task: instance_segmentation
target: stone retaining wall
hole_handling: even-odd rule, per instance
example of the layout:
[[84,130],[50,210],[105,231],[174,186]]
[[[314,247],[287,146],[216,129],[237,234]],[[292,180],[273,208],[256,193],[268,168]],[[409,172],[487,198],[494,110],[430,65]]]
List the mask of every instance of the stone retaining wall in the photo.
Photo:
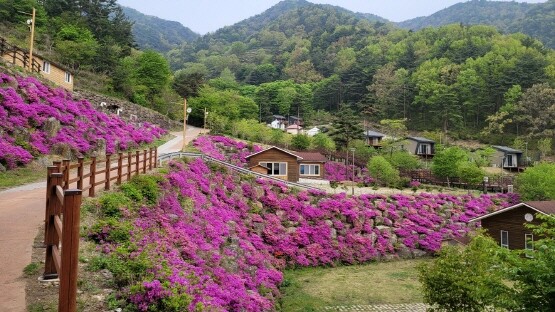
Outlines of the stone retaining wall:
[[119,114],[120,117],[126,121],[139,123],[146,122],[160,126],[162,128],[169,130],[182,128],[182,123],[173,120],[155,111],[133,103],[120,99],[113,98],[108,96],[99,94],[84,90],[73,91],[74,99],[85,99],[89,101],[95,109],[102,111],[108,114]]

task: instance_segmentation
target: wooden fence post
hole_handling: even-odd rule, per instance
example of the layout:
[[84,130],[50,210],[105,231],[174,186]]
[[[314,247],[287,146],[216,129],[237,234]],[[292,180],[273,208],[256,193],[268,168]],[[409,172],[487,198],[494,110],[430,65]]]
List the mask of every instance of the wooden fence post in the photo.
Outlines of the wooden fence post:
[[139,173],[139,168],[140,160],[139,162],[140,154],[140,153],[137,149],[136,154],[136,168],[135,175],[138,175]]
[[89,183],[90,187],[89,192],[89,197],[95,197],[95,193],[96,173],[96,157],[91,157],[90,172]]
[[70,160],[68,159],[64,159],[63,162],[63,166],[64,170],[62,171],[63,173],[63,189],[66,190],[69,188],[69,176],[70,168],[69,170],[70,164]]
[[129,181],[131,180],[132,166],[132,152],[130,151],[128,151],[127,160],[127,181]]
[[77,176],[78,174],[77,189],[83,189],[83,181],[84,163],[84,159],[83,157],[79,157],[78,159]]
[[110,179],[111,165],[110,160],[111,154],[106,154],[106,158],[105,173],[105,190],[110,190]]
[[63,219],[61,263],[60,281],[59,294],[59,299],[58,312],[73,312],[77,311],[77,294],[79,242],[80,237],[79,233],[80,221],[80,211],[82,196],[81,190],[73,189],[64,192]]
[[157,168],[158,164],[158,153],[157,148],[154,148],[154,168]]
[[149,151],[149,171],[152,170],[152,166],[153,154],[153,148],[150,148]]
[[147,161],[146,163],[147,159],[147,151],[146,148],[143,152],[143,166],[142,171],[144,175],[146,173]]
[[117,182],[118,185],[121,185],[122,181],[122,174],[123,158],[123,154],[124,153],[120,152],[118,154],[118,159]]
[[[45,279],[54,279],[58,277],[58,272],[57,272],[53,257],[53,246],[59,246],[59,237],[55,228],[54,219],[55,216],[61,214],[61,208],[55,194],[56,186],[62,186],[63,182],[63,173],[53,173],[52,172],[49,177],[49,186],[47,200],[48,206],[46,210],[45,235],[46,252],[45,265],[45,269],[43,277]],[[54,171],[58,170],[58,167],[50,167],[48,171]]]

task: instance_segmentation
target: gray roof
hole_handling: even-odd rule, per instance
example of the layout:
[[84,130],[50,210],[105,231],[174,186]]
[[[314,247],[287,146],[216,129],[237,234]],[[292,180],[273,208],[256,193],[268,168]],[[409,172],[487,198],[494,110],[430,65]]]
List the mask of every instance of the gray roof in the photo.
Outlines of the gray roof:
[[492,147],[498,150],[503,152],[508,153],[522,154],[523,152],[519,150],[514,149],[506,146],[494,146],[496,145],[492,146]]
[[283,116],[279,115],[273,115],[274,118],[279,119],[287,119]]
[[420,137],[407,137],[407,139],[408,139],[419,142],[420,143],[435,143],[435,141],[425,138],[421,137]]
[[380,133],[375,131],[369,130],[367,131],[366,132],[366,136],[369,137],[385,137],[385,134]]

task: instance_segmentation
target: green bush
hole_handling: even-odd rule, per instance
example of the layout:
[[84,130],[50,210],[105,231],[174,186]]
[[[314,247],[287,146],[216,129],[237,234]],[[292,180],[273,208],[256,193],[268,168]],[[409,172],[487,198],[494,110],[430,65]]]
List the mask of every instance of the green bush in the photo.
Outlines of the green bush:
[[462,149],[458,147],[451,147],[444,149],[437,152],[433,160],[432,167],[431,167],[433,174],[441,177],[452,178],[458,176],[458,171],[459,163],[463,162],[468,161],[468,157],[467,152]]
[[415,156],[405,151],[396,151],[385,155],[385,157],[388,161],[390,163],[397,169],[402,170],[412,170],[420,168],[421,166],[420,160]]
[[131,202],[129,198],[123,193],[108,193],[103,195],[99,198],[99,202],[102,215],[106,217],[113,217],[117,218],[121,217],[120,208],[126,208],[130,207]]
[[367,165],[371,177],[375,178],[380,184],[388,186],[396,186],[400,178],[399,173],[383,156],[375,156],[370,159]]
[[124,183],[120,188],[121,192],[127,197],[132,200],[136,202],[139,202],[143,200],[143,196],[141,192],[136,186],[136,185],[129,183]]
[[517,176],[517,190],[523,200],[555,200],[555,164],[547,163],[544,162],[532,167],[527,168],[524,172]]
[[460,162],[457,169],[458,175],[462,182],[473,184],[478,184],[482,182],[485,175],[485,172],[474,163],[472,162]]
[[130,183],[139,190],[141,194],[146,200],[148,204],[155,204],[157,201],[160,193],[160,189],[157,183],[161,183],[164,179],[162,176],[152,175],[140,175],[133,177]]
[[432,306],[428,311],[467,311],[471,312],[488,311],[497,311],[501,309],[509,309],[515,305],[515,292],[505,283],[508,276],[508,261],[511,257],[509,250],[500,247],[490,238],[483,236],[476,236],[467,247],[455,246],[447,246],[440,251],[438,258],[419,267],[419,276],[423,289],[424,301]]
[[294,135],[291,141],[291,144],[294,149],[297,150],[301,151],[309,149],[311,144],[311,140],[309,136],[304,134],[297,134],[299,135]]

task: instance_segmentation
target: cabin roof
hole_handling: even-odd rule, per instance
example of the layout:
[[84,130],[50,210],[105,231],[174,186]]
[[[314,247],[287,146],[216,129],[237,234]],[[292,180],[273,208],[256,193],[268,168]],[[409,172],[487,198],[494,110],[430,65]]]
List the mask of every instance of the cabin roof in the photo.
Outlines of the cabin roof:
[[527,207],[539,213],[546,215],[555,215],[555,201],[528,201],[530,202],[525,202],[501,209],[497,211],[489,213],[485,215],[469,220],[469,222],[473,222],[478,221],[500,214],[519,208],[523,207]]

